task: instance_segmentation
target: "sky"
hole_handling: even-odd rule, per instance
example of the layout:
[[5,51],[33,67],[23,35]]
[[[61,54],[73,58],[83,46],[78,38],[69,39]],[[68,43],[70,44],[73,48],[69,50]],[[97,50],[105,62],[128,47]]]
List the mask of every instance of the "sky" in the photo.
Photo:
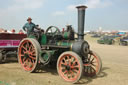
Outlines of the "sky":
[[33,19],[33,23],[38,24],[39,24],[41,28],[46,29],[50,26],[53,25],[59,27],[60,29],[64,28],[67,24],[71,24],[77,32],[77,10],[75,7],[79,5],[84,5],[88,6],[85,17],[85,31],[88,30],[95,30],[99,28],[100,27],[102,27],[103,30],[128,30],[128,0],[0,0],[0,28],[4,28],[10,30],[13,28],[14,28],[17,30],[22,29],[23,25],[28,21],[25,20],[29,17],[31,17]]

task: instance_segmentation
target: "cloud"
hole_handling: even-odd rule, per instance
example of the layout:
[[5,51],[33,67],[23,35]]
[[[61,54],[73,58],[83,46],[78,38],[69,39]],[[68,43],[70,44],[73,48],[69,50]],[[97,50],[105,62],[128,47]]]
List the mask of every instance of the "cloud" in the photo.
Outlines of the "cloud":
[[6,6],[5,6],[2,8],[0,8],[0,26],[4,28],[9,29],[13,27],[14,28],[21,28],[22,26],[23,23],[24,25],[24,21],[23,21],[26,17],[27,16],[32,16],[32,14],[28,13],[32,11],[33,12],[38,9],[39,9],[40,7],[41,9],[44,4],[44,1],[46,0],[12,0],[10,1],[6,0],[9,2],[6,2]]
[[39,8],[43,5],[44,0],[13,0],[15,4],[13,4],[10,8],[9,6],[8,10],[26,10],[24,9],[29,10]]
[[5,9],[0,9],[0,15],[9,14],[7,13],[12,13],[20,11],[31,10],[36,9],[42,7],[45,0],[12,0],[13,4],[9,4],[8,7],[4,8]]
[[14,5],[10,8],[13,9],[33,9],[40,8],[43,4],[44,0],[14,0],[14,1],[16,5]]
[[86,5],[90,8],[97,8],[99,4],[100,5],[101,4],[101,0],[89,0]]
[[66,14],[63,12],[65,11],[57,11],[52,14],[54,16],[58,16]]
[[78,5],[70,5],[66,8],[71,11],[77,10],[74,8]]
[[103,0],[105,1],[99,0],[88,0],[87,3],[84,4],[86,5],[90,8],[103,8],[111,5],[111,2],[108,0]]
[[89,7],[87,8],[94,8],[92,9],[97,8],[102,8],[110,6],[112,3],[112,2],[108,0],[103,0],[105,1],[101,0],[89,0],[87,1],[85,0],[86,2],[82,4],[70,5],[66,8],[69,10],[74,11],[76,6],[81,5],[85,5]]

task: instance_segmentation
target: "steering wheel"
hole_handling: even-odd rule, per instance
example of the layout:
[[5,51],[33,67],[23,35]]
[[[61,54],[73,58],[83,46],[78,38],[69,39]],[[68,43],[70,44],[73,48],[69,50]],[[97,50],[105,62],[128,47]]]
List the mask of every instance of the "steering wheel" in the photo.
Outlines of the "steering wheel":
[[48,35],[54,36],[61,33],[60,32],[60,31],[58,27],[54,26],[49,26],[51,27],[48,27],[45,34]]

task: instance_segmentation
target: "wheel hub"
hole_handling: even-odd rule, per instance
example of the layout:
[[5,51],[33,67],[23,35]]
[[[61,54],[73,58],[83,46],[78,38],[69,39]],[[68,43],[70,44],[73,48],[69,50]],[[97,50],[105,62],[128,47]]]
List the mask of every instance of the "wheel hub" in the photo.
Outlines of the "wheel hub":
[[67,65],[66,68],[66,70],[70,71],[69,70],[71,69],[69,65]]
[[29,54],[27,52],[25,55],[26,58],[29,58]]

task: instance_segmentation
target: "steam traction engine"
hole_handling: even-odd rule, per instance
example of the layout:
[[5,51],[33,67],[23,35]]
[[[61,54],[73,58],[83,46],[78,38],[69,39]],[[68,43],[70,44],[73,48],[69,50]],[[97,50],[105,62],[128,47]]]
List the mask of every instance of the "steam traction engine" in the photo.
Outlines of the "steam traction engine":
[[76,39],[72,36],[74,36],[71,25],[67,27],[69,28],[65,31],[61,32],[60,31],[57,27],[53,26],[51,26],[47,29],[45,33],[41,32],[41,30],[38,31],[28,36],[28,38],[23,39],[20,44],[18,50],[18,56],[19,62],[24,70],[28,72],[36,72],[41,64],[46,65],[51,63],[49,62],[57,62],[57,69],[58,73],[62,79],[63,78],[66,81],[73,83],[76,83],[81,77],[83,73],[87,76],[93,76],[97,75],[100,71],[102,66],[101,60],[99,56],[97,56],[97,54],[90,50],[90,47],[87,41],[84,40],[84,26],[85,12],[86,6],[79,6],[77,7],[78,11],[78,38]]

